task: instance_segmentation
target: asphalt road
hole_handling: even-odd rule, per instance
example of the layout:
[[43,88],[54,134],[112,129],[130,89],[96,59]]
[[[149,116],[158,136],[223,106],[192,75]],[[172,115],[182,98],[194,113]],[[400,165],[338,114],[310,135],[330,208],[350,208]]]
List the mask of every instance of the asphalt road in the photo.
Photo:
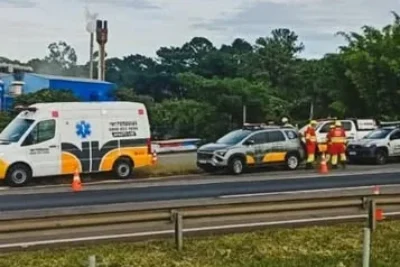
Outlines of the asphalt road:
[[391,171],[383,172],[377,169],[372,173],[362,173],[355,174],[354,171],[347,171],[329,176],[322,176],[316,175],[312,177],[308,177],[299,173],[293,173],[291,177],[287,177],[283,179],[270,179],[260,180],[252,179],[252,176],[248,176],[249,180],[233,181],[225,180],[212,183],[196,184],[185,184],[163,185],[161,182],[158,186],[138,187],[125,187],[83,191],[78,193],[66,192],[46,193],[10,194],[0,195],[0,211],[52,208],[94,205],[117,203],[162,201],[171,200],[216,197],[240,194],[253,194],[277,192],[337,188],[391,184],[400,184],[400,171],[395,169]]

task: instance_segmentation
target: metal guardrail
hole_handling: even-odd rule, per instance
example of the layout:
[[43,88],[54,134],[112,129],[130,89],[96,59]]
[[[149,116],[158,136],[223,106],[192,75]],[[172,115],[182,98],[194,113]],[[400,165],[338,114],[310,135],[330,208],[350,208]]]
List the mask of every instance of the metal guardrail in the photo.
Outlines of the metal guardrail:
[[100,206],[66,208],[4,212],[0,213],[0,250],[10,250],[33,246],[42,246],[66,243],[79,243],[97,240],[103,240],[133,238],[146,239],[152,237],[169,235],[174,232],[178,249],[182,247],[183,232],[219,232],[225,230],[241,231],[240,229],[263,227],[267,226],[304,225],[332,222],[340,222],[365,220],[368,213],[367,201],[374,199],[376,205],[384,209],[388,217],[400,215],[400,186],[382,186],[378,195],[374,187],[355,188],[336,190],[321,190],[297,192],[288,192],[250,196],[236,196],[211,199],[202,199],[145,203],[129,203]]

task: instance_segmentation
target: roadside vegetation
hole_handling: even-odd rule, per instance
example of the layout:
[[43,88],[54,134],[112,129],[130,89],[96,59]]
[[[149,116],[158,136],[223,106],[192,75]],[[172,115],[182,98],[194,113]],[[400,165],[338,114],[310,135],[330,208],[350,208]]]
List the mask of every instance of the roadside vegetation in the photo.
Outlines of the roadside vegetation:
[[[134,177],[139,178],[157,177],[164,176],[185,175],[202,173],[201,169],[197,168],[195,158],[191,162],[183,160],[180,162],[178,161],[174,163],[162,163],[162,161],[156,165],[142,168],[134,170]],[[185,155],[184,153],[178,160],[184,159]]]
[[[184,238],[184,251],[180,253],[175,250],[172,240],[135,243],[119,243],[81,247],[22,252],[0,255],[0,267],[81,267],[88,267],[88,255],[96,255],[98,267],[151,267],[155,266],[188,267],[256,267],[260,266],[285,267],[361,267],[362,259],[362,224],[349,224],[329,227],[315,227],[295,229],[274,229],[249,233],[202,238]],[[400,222],[385,222],[378,224],[377,231],[373,234],[371,267],[389,267],[400,266],[400,254],[398,250],[400,243]]]

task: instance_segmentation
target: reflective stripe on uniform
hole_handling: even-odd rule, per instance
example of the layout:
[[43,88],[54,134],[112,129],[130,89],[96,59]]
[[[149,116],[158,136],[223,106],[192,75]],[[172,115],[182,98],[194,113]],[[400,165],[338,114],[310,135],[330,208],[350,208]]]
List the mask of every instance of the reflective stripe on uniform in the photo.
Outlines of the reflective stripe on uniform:
[[346,138],[342,137],[332,137],[331,139],[331,143],[344,143],[346,142]]

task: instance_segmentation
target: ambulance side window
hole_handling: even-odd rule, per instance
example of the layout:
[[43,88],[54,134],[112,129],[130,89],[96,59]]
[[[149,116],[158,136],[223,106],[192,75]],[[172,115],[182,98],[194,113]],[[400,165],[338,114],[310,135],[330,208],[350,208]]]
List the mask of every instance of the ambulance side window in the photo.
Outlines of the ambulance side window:
[[32,130],[23,143],[22,146],[27,146],[35,144],[37,144],[53,139],[55,136],[56,124],[55,120],[46,120],[39,122]]

